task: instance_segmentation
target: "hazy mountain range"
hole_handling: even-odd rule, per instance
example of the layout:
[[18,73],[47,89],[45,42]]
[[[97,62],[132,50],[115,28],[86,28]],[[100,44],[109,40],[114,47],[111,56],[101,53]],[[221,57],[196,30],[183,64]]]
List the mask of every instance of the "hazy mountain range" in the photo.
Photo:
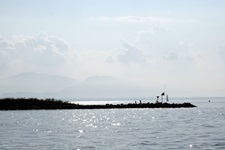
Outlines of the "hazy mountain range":
[[44,98],[48,97],[59,98],[107,98],[124,97],[147,96],[146,91],[143,87],[139,87],[129,81],[124,80],[117,78],[109,76],[94,76],[90,77],[83,81],[81,81],[74,79],[61,76],[45,74],[38,73],[32,72],[25,72],[0,80],[0,91],[1,97],[35,97]]

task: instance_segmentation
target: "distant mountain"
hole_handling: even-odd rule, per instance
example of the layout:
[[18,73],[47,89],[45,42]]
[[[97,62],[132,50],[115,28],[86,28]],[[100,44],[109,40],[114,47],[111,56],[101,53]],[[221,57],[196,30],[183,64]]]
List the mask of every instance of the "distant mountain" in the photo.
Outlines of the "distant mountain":
[[32,72],[24,72],[7,78],[0,81],[0,94],[4,97],[30,97],[45,98],[49,97],[54,98],[105,98],[128,97],[137,97],[139,96],[143,97],[148,96],[150,90],[140,85],[133,83],[129,81],[114,77],[110,76],[94,76],[90,77],[83,81],[80,81],[65,77],[61,76],[45,74],[38,73]]
[[84,81],[89,82],[103,82],[116,81],[120,80],[120,79],[110,76],[92,76],[88,78]]
[[126,80],[124,80],[110,76],[93,76],[88,78],[84,81],[79,83],[74,86],[67,88],[66,88],[60,92],[68,97],[76,97],[95,98],[107,98],[126,97],[134,97],[138,95],[146,96],[141,94],[144,92],[143,88],[140,87]]
[[10,96],[10,93],[16,95],[21,95],[19,96],[26,95],[36,95],[33,93],[51,93],[60,91],[65,88],[70,87],[74,85],[79,81],[69,78],[61,76],[46,74],[31,72],[23,72],[25,73],[21,73],[14,76],[9,77],[5,79],[0,80],[0,90],[2,94],[4,93]]
[[45,81],[50,82],[57,81],[59,83],[66,83],[64,82],[68,83],[77,81],[77,80],[61,76],[46,74],[41,73],[29,72],[25,72],[18,74],[14,76],[13,76],[6,78],[11,80],[18,81],[30,81],[32,82],[43,81],[41,82]]
[[56,94],[58,93],[46,93],[30,92],[7,92],[9,93],[4,93],[0,96],[3,97],[15,97],[13,98],[23,97],[32,98],[30,97],[39,98],[59,98],[60,96]]
[[119,88],[121,85],[120,79],[108,76],[93,76],[88,78],[82,82],[71,87],[65,89],[60,92],[63,94],[64,94],[68,97],[108,97],[112,97],[121,93]]

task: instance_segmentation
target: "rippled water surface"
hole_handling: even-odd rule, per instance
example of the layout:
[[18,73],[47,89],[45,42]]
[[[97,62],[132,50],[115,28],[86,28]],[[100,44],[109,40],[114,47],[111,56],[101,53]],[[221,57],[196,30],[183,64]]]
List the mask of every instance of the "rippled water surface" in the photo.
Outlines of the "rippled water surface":
[[95,110],[54,110],[10,111],[0,111],[0,149],[18,149],[25,150],[31,149],[54,150],[69,149],[73,150],[80,149],[114,149],[169,149],[218,149],[225,150],[225,100],[219,100],[221,101],[208,103],[204,101],[195,102],[200,107],[194,108],[164,109],[125,109]]

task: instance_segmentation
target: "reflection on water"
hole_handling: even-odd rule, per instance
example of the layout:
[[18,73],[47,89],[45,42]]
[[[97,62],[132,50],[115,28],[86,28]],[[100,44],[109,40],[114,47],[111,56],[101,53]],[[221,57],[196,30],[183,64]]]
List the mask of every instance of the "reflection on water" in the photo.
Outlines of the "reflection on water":
[[129,109],[91,110],[49,110],[27,111],[0,111],[0,149],[79,149],[150,149],[225,149],[224,136],[225,128],[224,123],[225,117],[224,102],[214,102],[206,103],[201,101],[197,101],[193,103],[198,105],[198,108],[161,109]]

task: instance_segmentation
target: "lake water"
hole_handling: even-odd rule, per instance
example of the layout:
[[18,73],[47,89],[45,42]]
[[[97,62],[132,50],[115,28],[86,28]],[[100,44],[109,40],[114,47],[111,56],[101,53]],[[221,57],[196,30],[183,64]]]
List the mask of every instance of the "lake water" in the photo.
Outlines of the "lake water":
[[131,150],[142,149],[142,150],[157,149],[161,150],[164,149],[194,149],[198,150],[200,149],[225,150],[225,98],[213,98],[209,104],[207,97],[204,99],[191,99],[190,102],[198,106],[197,108],[159,109],[120,109],[98,110],[42,110],[20,111],[0,111],[0,150],[10,150],[15,149],[20,150],[51,150],[91,150],[100,149],[116,150],[127,149]]

